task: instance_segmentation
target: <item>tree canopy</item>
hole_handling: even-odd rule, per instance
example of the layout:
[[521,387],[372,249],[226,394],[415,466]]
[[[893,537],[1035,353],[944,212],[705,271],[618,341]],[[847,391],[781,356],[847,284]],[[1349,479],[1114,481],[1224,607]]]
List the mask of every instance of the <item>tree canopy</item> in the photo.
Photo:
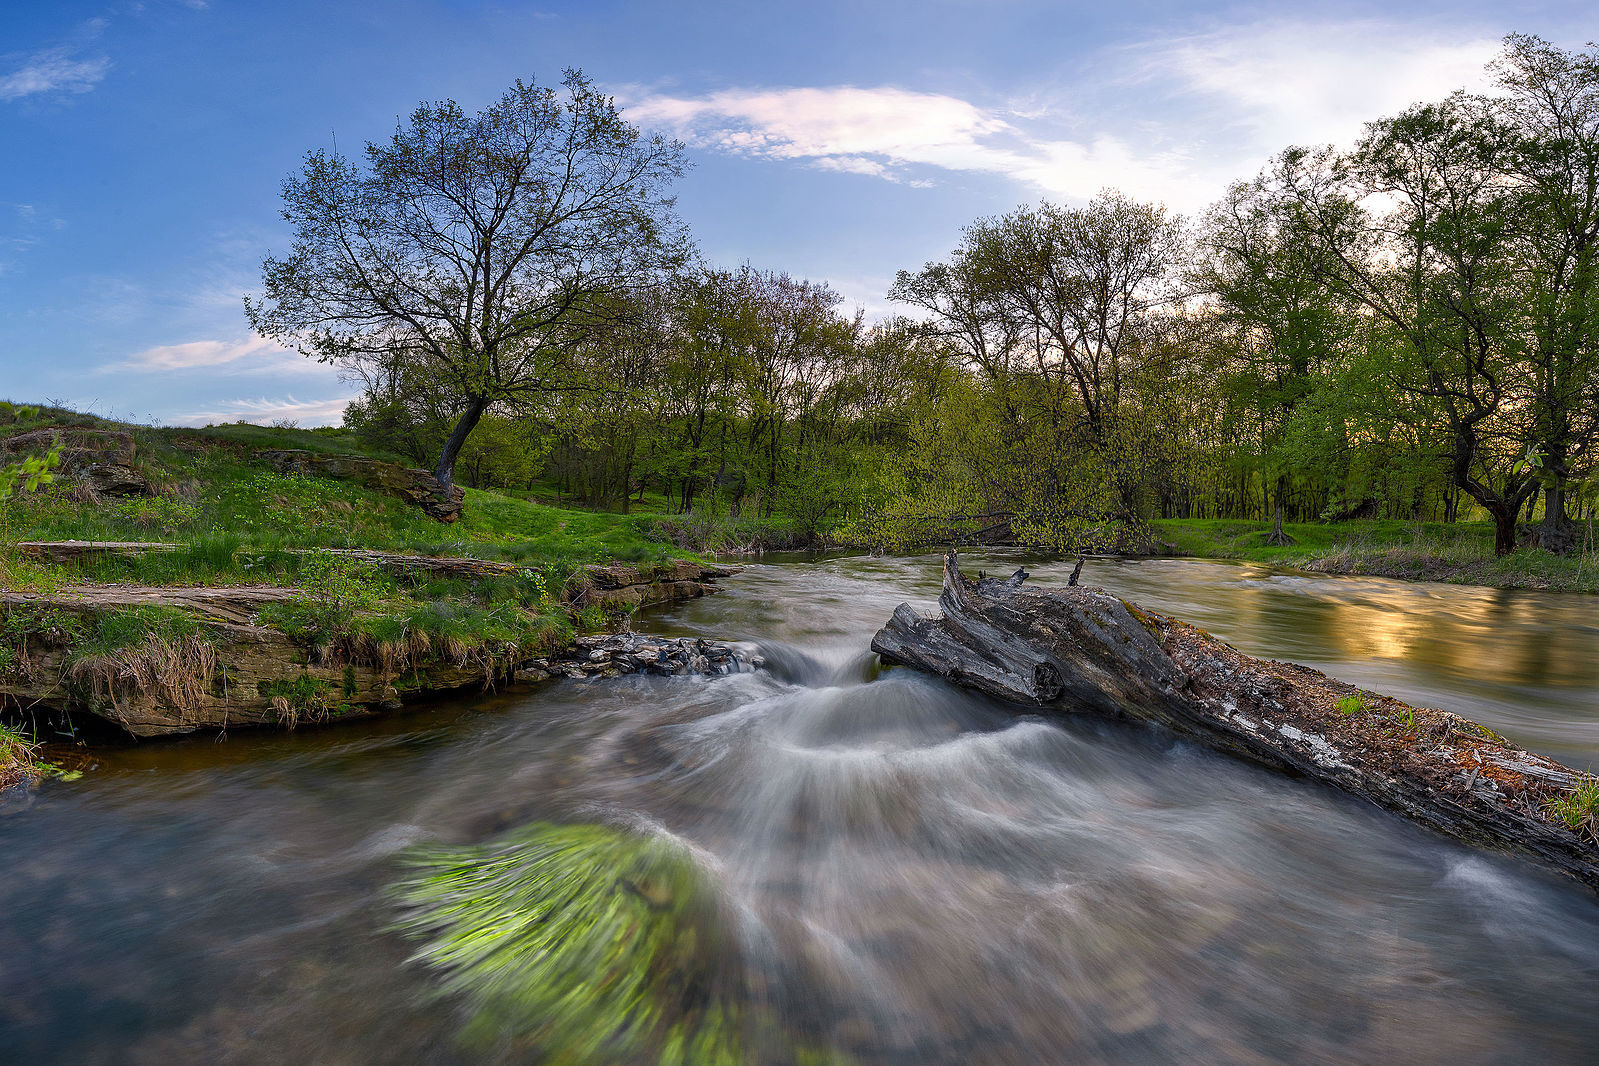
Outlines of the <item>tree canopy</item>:
[[367,143],[362,163],[322,149],[308,153],[301,173],[283,183],[284,218],[295,230],[292,251],[263,262],[263,299],[246,303],[254,329],[324,361],[352,365],[379,361],[406,365],[452,408],[457,423],[440,450],[435,473],[447,485],[468,435],[493,405],[514,409],[558,391],[595,386],[575,371],[569,358],[584,337],[605,325],[611,297],[682,261],[685,244],[667,190],[684,169],[682,145],[642,134],[580,72],[567,71],[560,90],[519,81],[496,102],[473,116],[452,101],[419,105],[387,143]]
[[[889,295],[907,314],[870,324],[825,284],[754,264],[728,269],[684,258],[664,190],[681,169],[679,146],[639,136],[575,74],[564,98],[522,86],[474,121],[450,105],[421,109],[390,146],[369,149],[367,169],[315,153],[285,196],[300,236],[294,256],[267,262],[268,300],[254,308],[260,329],[362,370],[370,387],[349,420],[375,443],[412,454],[463,455],[473,483],[516,485],[621,508],[648,499],[694,520],[783,520],[801,534],[826,529],[842,541],[886,547],[966,535],[1077,549],[1147,538],[1147,518],[1490,518],[1499,553],[1529,542],[1572,551],[1599,495],[1599,52],[1563,50],[1534,37],[1510,36],[1492,70],[1498,86],[1489,94],[1458,93],[1374,119],[1353,147],[1290,146],[1192,222],[1109,189],[1083,204],[1032,203],[964,226],[942,259],[899,273]],[[555,156],[598,184],[559,182],[559,194],[596,210],[540,229],[558,193],[541,192],[524,211],[512,190],[548,190]],[[536,101],[559,136],[508,134]],[[490,223],[503,219],[479,260],[446,256]],[[479,188],[422,212],[408,190]],[[535,141],[545,147],[511,170],[534,177],[501,183],[508,161]],[[483,437],[463,450],[464,433],[483,419]],[[595,128],[573,123],[591,110],[606,116]],[[584,234],[540,245],[532,234]],[[519,147],[483,154],[499,137]]]

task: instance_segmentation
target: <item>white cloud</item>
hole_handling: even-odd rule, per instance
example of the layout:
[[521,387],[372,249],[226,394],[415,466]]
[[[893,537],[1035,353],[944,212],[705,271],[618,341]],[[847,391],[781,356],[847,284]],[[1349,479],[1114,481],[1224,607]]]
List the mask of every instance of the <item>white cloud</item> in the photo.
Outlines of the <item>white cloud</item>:
[[33,95],[54,92],[84,93],[93,90],[109,71],[111,64],[107,57],[75,58],[68,48],[53,48],[38,52],[25,59],[20,67],[8,74],[0,75],[0,100],[12,100]]
[[984,108],[952,96],[887,88],[844,87],[761,90],[728,90],[695,98],[647,96],[630,103],[628,117],[646,126],[666,127],[692,145],[757,158],[798,161],[819,168],[877,177],[926,188],[931,170],[1010,176],[1055,197],[1086,199],[1107,186],[1185,206],[1189,198],[1191,169],[1178,151],[1168,151],[1144,157],[1134,146],[1113,133],[1100,133],[1082,141],[1049,136],[1013,110]]
[[1053,199],[1084,200],[1107,186],[1184,211],[1195,211],[1219,196],[1228,181],[1249,176],[1272,154],[1291,144],[1352,143],[1365,122],[1460,88],[1483,88],[1487,81],[1483,68],[1499,49],[1498,41],[1480,34],[1371,21],[1321,24],[1275,22],[1111,50],[1079,65],[1081,81],[987,106],[949,95],[890,87],[855,86],[729,89],[698,96],[623,93],[630,118],[647,127],[665,128],[694,147],[925,186],[939,172],[1008,176]]
[[631,101],[627,116],[647,126],[668,127],[693,146],[762,158],[801,161],[827,169],[898,180],[904,167],[922,164],[953,170],[988,170],[996,166],[1003,150],[989,142],[1012,131],[1003,118],[952,96],[899,89],[844,87],[729,90],[698,97],[646,96]]
[[1005,121],[955,97],[890,88],[843,87],[720,91],[699,98],[648,97],[633,104],[628,115],[650,125],[662,124],[678,128],[700,145],[773,158],[846,160],[842,168],[860,171],[867,162],[967,162],[983,138],[1007,131]]
[[227,366],[233,369],[253,372],[301,370],[313,365],[302,356],[270,339],[257,337],[234,341],[204,340],[148,348],[131,356],[126,360],[101,367],[102,371],[126,370],[158,372],[187,370]]
[[1335,23],[1267,23],[1159,42],[1146,48],[1136,71],[1144,80],[1164,84],[1173,92],[1210,96],[1220,118],[1246,128],[1274,149],[1293,143],[1353,143],[1365,123],[1418,102],[1440,99],[1456,89],[1486,90],[1492,80],[1484,68],[1502,47],[1496,37],[1470,32],[1446,32],[1374,19]]
[[281,420],[292,420],[307,426],[340,424],[346,407],[353,397],[308,401],[301,401],[289,396],[281,398],[240,399],[220,402],[215,410],[181,414],[172,419],[172,424],[180,426],[202,426],[207,424],[245,421],[257,424],[267,424]]

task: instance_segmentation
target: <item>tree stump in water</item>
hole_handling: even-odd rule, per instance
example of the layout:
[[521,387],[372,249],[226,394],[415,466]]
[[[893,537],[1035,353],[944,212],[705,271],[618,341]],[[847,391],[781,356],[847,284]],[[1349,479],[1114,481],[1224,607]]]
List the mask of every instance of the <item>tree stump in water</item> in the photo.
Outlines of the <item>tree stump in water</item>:
[[1261,764],[1331,784],[1467,844],[1520,855],[1599,890],[1599,851],[1593,836],[1593,812],[1582,810],[1592,779],[1508,742],[1494,732],[1450,712],[1410,706],[1396,699],[1354,687],[1302,666],[1252,658],[1198,628],[1137,606],[1096,588],[1024,589],[1022,569],[1007,580],[970,581],[959,572],[953,551],[946,557],[940,616],[926,616],[903,603],[873,639],[872,648],[888,663],[910,666],[1048,713],[1099,712],[1163,725],[1186,737]]

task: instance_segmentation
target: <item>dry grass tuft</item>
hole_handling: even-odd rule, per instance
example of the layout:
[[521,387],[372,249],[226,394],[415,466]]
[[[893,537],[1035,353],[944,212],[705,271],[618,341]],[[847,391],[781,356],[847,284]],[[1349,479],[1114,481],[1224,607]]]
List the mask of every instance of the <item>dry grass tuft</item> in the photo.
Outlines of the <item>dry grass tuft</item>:
[[131,689],[139,694],[159,699],[185,714],[198,710],[210,693],[219,666],[213,643],[193,634],[172,638],[151,634],[141,643],[118,649],[75,663],[70,672],[73,679],[90,685],[95,693],[116,702],[121,694]]

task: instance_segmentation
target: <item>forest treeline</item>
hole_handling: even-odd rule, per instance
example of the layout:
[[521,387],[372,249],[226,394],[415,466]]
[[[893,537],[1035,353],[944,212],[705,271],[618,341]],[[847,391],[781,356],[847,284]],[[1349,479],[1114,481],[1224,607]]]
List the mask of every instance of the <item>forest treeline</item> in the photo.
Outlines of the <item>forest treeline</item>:
[[[1195,219],[1108,190],[1081,208],[1042,203],[968,224],[942,260],[900,272],[889,295],[904,314],[869,324],[830,288],[777,270],[707,265],[692,255],[661,191],[681,170],[677,144],[642,137],[621,119],[600,153],[601,194],[630,174],[647,184],[605,230],[616,247],[546,261],[536,306],[496,306],[490,330],[491,262],[462,266],[402,321],[400,282],[378,284],[377,311],[356,305],[377,264],[401,279],[418,208],[399,209],[394,251],[367,217],[370,260],[313,277],[308,266],[337,260],[325,206],[365,180],[344,202],[367,205],[396,188],[405,158],[526,130],[506,117],[420,110],[387,148],[369,147],[365,177],[331,159],[284,188],[300,237],[293,257],[267,261],[268,300],[251,308],[257,328],[352,369],[366,384],[346,423],[368,442],[486,487],[551,488],[593,505],[627,507],[646,499],[698,517],[780,518],[799,534],[889,548],[984,532],[1057,548],[1108,547],[1158,518],[1491,518],[1500,554],[1529,538],[1554,552],[1575,550],[1578,519],[1595,507],[1599,417],[1599,49],[1565,50],[1531,36],[1510,36],[1493,68],[1493,91],[1456,94],[1372,121],[1353,149],[1289,147]],[[609,104],[569,72],[564,114]],[[465,225],[490,250],[496,213]],[[329,305],[328,285],[355,286],[344,304]]]

